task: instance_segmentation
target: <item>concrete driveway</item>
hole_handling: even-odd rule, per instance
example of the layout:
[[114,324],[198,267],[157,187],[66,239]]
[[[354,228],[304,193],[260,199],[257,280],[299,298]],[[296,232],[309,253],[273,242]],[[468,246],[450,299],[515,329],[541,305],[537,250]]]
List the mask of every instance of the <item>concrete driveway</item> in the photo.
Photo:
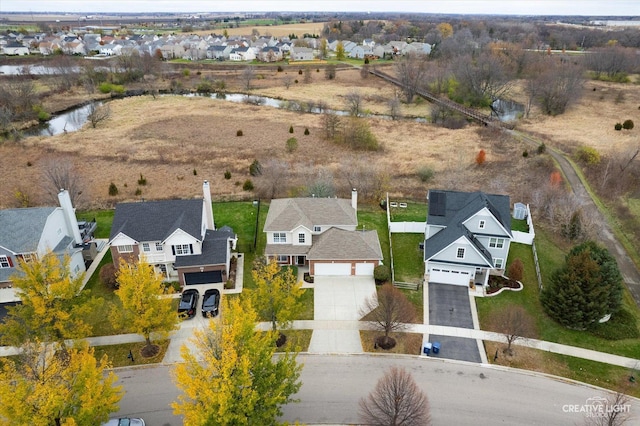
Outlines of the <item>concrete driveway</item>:
[[327,329],[317,329],[313,331],[309,349],[309,353],[359,353],[363,351],[359,331],[355,329],[341,329],[345,321],[357,321],[361,318],[360,309],[364,304],[366,298],[376,293],[375,284],[373,277],[351,276],[329,276],[325,277],[314,277],[314,321],[328,321]]
[[[474,327],[468,287],[434,283],[428,283],[429,319],[429,324],[473,329]],[[441,346],[440,353],[430,356],[473,362],[481,362],[481,357],[478,342],[472,339],[458,337],[429,335],[429,342],[439,342]]]

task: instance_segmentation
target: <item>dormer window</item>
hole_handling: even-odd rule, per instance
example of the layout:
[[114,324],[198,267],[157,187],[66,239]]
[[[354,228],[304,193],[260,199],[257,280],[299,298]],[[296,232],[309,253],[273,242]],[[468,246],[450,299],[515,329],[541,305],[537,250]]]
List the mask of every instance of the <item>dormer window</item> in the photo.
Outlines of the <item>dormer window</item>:
[[486,224],[485,220],[480,220],[479,223],[478,227],[479,229],[483,229],[485,228],[485,224]]
[[302,244],[306,243],[305,242],[305,234],[303,233],[299,233],[298,235],[299,239],[299,243]]
[[465,255],[465,248],[458,248],[457,247],[456,258],[460,259],[464,259]]
[[314,226],[313,231],[316,232],[321,232],[321,227],[319,226]]

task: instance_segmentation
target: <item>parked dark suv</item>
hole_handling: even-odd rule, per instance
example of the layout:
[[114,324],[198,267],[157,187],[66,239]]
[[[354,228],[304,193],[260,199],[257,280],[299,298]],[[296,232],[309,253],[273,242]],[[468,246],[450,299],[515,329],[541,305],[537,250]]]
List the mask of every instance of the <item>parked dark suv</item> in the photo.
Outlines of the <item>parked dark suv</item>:
[[209,289],[205,291],[202,304],[202,313],[203,317],[214,317],[218,315],[219,310],[220,294],[219,290],[215,289]]
[[188,289],[183,292],[179,303],[178,312],[179,316],[185,318],[192,318],[196,314],[199,296],[198,290],[194,289]]

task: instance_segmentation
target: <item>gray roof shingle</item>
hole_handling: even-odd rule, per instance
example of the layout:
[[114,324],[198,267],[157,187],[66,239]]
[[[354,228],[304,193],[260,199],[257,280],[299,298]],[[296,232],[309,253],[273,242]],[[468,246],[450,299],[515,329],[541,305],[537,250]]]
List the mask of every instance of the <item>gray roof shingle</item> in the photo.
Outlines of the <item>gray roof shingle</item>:
[[351,226],[357,225],[357,219],[356,212],[351,205],[351,200],[332,198],[287,198],[285,199],[276,199],[271,201],[264,228],[264,232],[283,231],[290,231],[301,225],[306,227],[307,229],[312,230],[314,225]]
[[201,232],[203,209],[203,199],[192,199],[190,200],[172,200],[150,201],[131,203],[117,203],[110,235],[110,241],[121,232],[138,242],[149,241],[163,241],[179,228],[200,241],[202,238]]
[[236,238],[232,228],[224,226],[218,230],[207,230],[205,236],[202,247],[202,254],[198,255],[182,256],[177,256],[174,265],[176,268],[185,267],[214,265],[221,265],[226,264],[227,256],[227,247],[229,238]]
[[1,246],[15,253],[29,253],[36,252],[38,244],[46,223],[48,217],[55,211],[56,207],[40,207],[38,208],[25,208],[0,210],[0,246]]
[[309,260],[382,260],[383,258],[377,232],[373,230],[367,231],[349,231],[336,228],[332,228],[317,236],[314,236],[314,241],[312,247],[307,255]]

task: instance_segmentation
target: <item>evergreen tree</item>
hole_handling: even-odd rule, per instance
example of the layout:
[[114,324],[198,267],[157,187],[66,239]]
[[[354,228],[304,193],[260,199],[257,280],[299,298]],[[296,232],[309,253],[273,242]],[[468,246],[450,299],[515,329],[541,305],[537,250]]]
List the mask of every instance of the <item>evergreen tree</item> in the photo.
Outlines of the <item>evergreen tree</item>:
[[564,265],[552,275],[549,285],[542,290],[541,297],[541,302],[547,313],[554,319],[566,327],[580,329],[585,329],[606,315],[615,313],[620,308],[622,297],[622,278],[615,260],[606,249],[589,240],[573,248],[566,257]]

